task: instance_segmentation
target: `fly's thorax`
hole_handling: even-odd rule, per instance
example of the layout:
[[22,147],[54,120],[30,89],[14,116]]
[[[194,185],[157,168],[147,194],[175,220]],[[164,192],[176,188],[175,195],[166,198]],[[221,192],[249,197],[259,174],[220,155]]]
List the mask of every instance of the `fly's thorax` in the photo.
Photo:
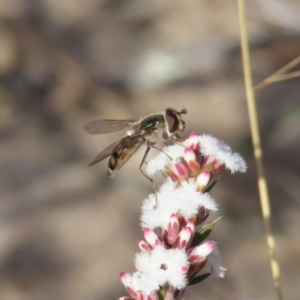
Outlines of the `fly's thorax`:
[[145,140],[149,143],[154,144],[161,141],[165,139],[166,135],[168,138],[167,132],[166,134],[165,126],[163,124],[159,124],[159,126],[154,130],[153,130],[151,134],[145,136]]
[[166,125],[165,124],[165,119],[163,114],[162,113],[158,113],[156,114],[152,114],[142,119],[136,124],[136,128],[133,127],[133,129],[142,134],[145,140],[149,143],[154,144],[163,139],[163,133],[164,135]]
[[139,125],[139,129],[145,131],[145,132],[150,131],[158,127],[164,123],[165,121],[163,114],[152,114],[140,120]]

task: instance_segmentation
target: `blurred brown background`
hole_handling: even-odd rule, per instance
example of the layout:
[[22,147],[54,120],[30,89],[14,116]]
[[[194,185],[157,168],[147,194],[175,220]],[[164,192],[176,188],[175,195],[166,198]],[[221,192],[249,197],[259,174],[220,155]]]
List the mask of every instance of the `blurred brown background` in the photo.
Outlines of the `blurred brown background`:
[[[84,123],[100,118],[135,118],[170,107],[178,109],[187,108],[185,138],[193,129],[199,133],[209,133],[226,142],[246,159],[249,168],[247,173],[232,176],[224,174],[212,194],[221,207],[213,217],[223,216],[211,235],[218,243],[227,272],[225,280],[209,279],[197,286],[190,287],[186,293],[186,299],[225,299],[240,300],[276,299],[272,281],[258,198],[255,167],[252,155],[239,44],[239,32],[236,2],[216,0],[159,1],[155,0],[0,0],[0,188],[0,300],[46,300],[59,299],[82,300],[116,299],[127,294],[119,281],[119,271],[132,271],[136,240],[142,238],[139,222],[140,204],[151,190],[151,184],[137,171],[143,152],[139,151],[113,180],[106,176],[107,160],[91,168],[85,167],[99,151],[121,135],[89,136],[81,129]],[[299,117],[300,79],[295,79],[271,85],[256,95],[263,140],[265,164],[272,204],[273,224],[277,240],[277,254],[281,265],[283,290],[286,299],[299,299],[300,265],[299,205],[300,187],[299,183],[300,167]],[[249,2],[247,7],[254,80],[256,84],[300,54],[300,2],[296,0],[257,0]],[[161,179],[157,176],[157,185]]]

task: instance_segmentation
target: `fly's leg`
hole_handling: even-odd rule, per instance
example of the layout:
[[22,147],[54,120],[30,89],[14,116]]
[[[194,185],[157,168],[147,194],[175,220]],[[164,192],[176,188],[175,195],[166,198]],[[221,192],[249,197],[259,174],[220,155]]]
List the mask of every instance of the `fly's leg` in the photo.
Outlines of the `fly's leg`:
[[173,160],[171,156],[161,149],[153,145],[151,145],[151,147],[163,153],[171,160]]
[[175,134],[174,139],[178,142],[182,142],[185,140],[177,134]]
[[[171,142],[174,142],[172,143],[177,144],[185,148],[187,148],[186,146],[181,143],[184,142],[184,139],[182,138],[177,134],[176,134],[172,137]],[[155,149],[159,150],[164,153],[172,160],[172,158],[166,153],[162,150],[155,147],[153,148],[157,148]],[[164,144],[167,146],[169,145],[166,140],[165,142],[164,140]]]
[[144,164],[148,154],[151,148],[148,143],[147,148],[144,155],[140,165],[139,168],[140,172],[150,181],[154,190],[154,191],[156,198],[156,203],[157,201],[157,193],[154,183],[153,179],[146,174],[142,169],[143,164]]
[[175,141],[175,143],[185,148],[185,149],[188,148],[188,147],[184,145],[180,142],[179,141]]
[[185,148],[188,148],[186,146],[181,143],[185,140],[182,138],[177,134],[174,136],[174,143],[175,143]]

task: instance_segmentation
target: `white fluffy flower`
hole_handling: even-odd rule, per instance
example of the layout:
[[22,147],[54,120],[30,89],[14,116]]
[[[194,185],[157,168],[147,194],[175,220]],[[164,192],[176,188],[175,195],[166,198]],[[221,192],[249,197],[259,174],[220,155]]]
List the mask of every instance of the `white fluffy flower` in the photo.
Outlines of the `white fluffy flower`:
[[[201,155],[208,158],[208,162],[211,162],[215,160],[220,164],[224,164],[226,169],[230,170],[231,173],[240,172],[245,172],[247,167],[245,162],[243,158],[237,153],[232,152],[231,148],[225,143],[215,138],[210,135],[202,135],[197,137],[200,147],[200,151]],[[191,139],[193,140],[188,139],[183,142],[183,145],[179,145],[177,144],[163,148],[164,153],[162,152],[156,156],[147,164],[146,171],[150,176],[164,169],[164,167],[176,162],[176,159],[180,157],[184,157],[184,151],[185,147],[189,147],[191,142],[195,143],[195,138]],[[172,160],[165,154],[166,152],[172,159]]]
[[138,271],[135,272],[132,276],[132,282],[134,290],[142,291],[146,293],[150,293],[167,284],[171,286],[174,289],[181,289],[185,287],[187,283],[187,280],[185,275],[189,267],[188,258],[184,250],[174,249],[166,249],[162,246],[158,246],[150,252],[145,252],[137,253],[135,257],[135,265]]
[[[160,171],[164,169],[164,166],[168,165],[173,162],[177,160],[175,159],[183,156],[185,147],[181,145],[175,144],[171,146],[164,147],[163,150],[165,153],[161,152],[148,162],[146,169],[146,173],[151,176]],[[172,160],[170,158],[171,156]]]
[[224,164],[226,169],[230,170],[232,174],[238,171],[241,172],[245,172],[247,167],[245,162],[243,158],[237,153],[233,153],[228,145],[209,135],[202,135],[197,137],[200,144],[200,151],[202,156],[208,157],[210,161],[217,160],[220,164]]
[[202,206],[207,210],[213,211],[217,211],[217,204],[208,193],[204,194],[197,191],[198,185],[193,179],[183,182],[181,186],[177,187],[177,184],[173,182],[169,177],[162,186],[157,194],[157,204],[156,202],[156,198],[154,194],[152,194],[147,198],[144,201],[142,208],[141,224],[143,228],[154,229],[160,227],[167,230],[168,223],[172,214],[180,213],[187,219],[192,215],[198,214],[197,213]]

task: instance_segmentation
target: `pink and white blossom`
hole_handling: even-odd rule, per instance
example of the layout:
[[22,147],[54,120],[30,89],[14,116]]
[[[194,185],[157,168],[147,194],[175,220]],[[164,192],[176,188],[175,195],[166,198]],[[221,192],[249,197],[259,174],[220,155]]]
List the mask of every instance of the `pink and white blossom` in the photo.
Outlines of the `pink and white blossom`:
[[206,238],[219,219],[204,223],[211,213],[217,212],[218,206],[216,202],[208,193],[216,183],[218,173],[225,168],[232,172],[246,172],[246,163],[239,154],[233,153],[228,145],[209,135],[198,136],[193,131],[187,140],[182,143],[166,147],[153,159],[147,165],[146,171],[150,177],[159,171],[167,178],[156,194],[150,194],[142,203],[141,226],[143,228],[145,241],[141,240],[137,241],[137,245],[140,251],[135,255],[134,264],[136,271],[131,274],[124,272],[120,273],[120,278],[130,297],[122,297],[118,300],[158,300],[163,298],[166,300],[181,299],[189,283],[198,282],[198,275],[206,273],[212,274],[217,278],[223,278],[226,270],[222,265],[220,255],[215,241],[207,241]]

